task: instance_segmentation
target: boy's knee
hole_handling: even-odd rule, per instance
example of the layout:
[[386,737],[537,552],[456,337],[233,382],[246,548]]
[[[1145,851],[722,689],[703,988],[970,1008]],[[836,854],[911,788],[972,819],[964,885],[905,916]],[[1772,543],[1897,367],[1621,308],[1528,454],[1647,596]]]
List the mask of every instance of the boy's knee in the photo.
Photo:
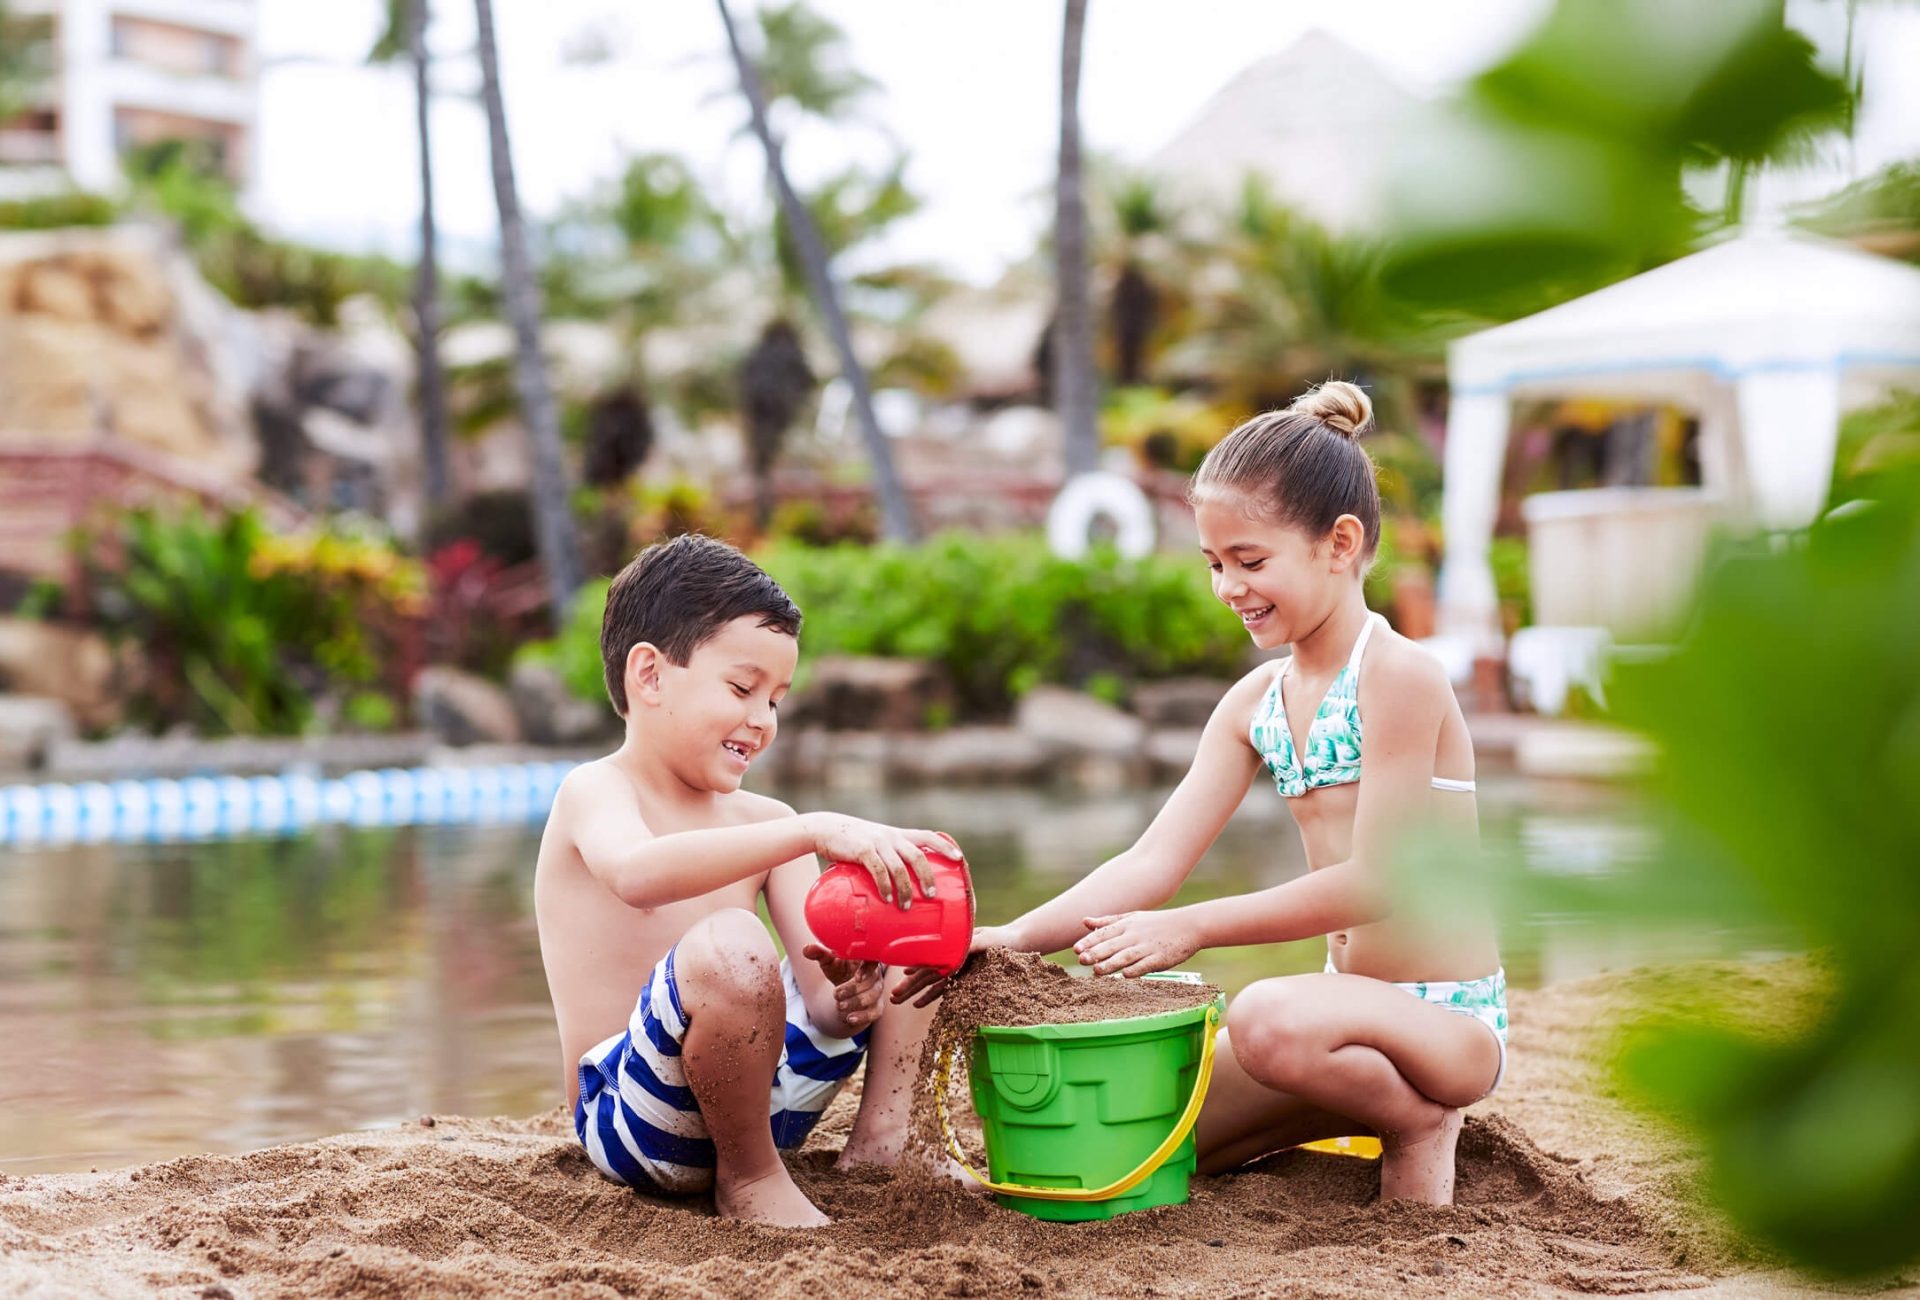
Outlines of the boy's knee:
[[704,994],[753,998],[783,997],[778,955],[771,938],[755,912],[729,907],[704,918],[680,941],[678,962],[685,976],[691,976]]

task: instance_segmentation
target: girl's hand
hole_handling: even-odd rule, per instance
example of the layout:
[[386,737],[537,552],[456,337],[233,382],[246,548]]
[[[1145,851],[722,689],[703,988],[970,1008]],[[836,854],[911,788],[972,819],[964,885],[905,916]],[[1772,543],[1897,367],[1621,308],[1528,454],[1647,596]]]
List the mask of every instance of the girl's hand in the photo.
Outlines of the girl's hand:
[[1095,974],[1104,975],[1120,972],[1130,979],[1172,968],[1185,961],[1204,945],[1184,908],[1158,911],[1139,911],[1083,920],[1089,932],[1074,945],[1081,964],[1091,966]]
[[802,955],[818,964],[829,981],[833,983],[837,1009],[843,1022],[850,1032],[856,1032],[877,1020],[880,1014],[881,992],[886,968],[879,962],[855,962],[843,959],[817,943],[806,945]]
[[[920,993],[914,1004],[917,1008],[928,1006],[944,993],[951,972],[943,973],[928,967],[909,968],[891,996],[892,1004],[900,1004]],[[1009,927],[976,927],[970,940],[968,955],[993,947],[1006,947],[1019,950],[1019,940]]]

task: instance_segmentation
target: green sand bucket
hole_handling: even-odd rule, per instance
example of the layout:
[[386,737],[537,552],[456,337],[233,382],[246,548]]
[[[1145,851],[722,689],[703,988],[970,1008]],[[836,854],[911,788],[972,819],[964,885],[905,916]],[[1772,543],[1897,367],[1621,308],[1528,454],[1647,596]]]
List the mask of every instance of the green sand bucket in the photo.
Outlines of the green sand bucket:
[[935,1080],[939,1115],[948,1146],[964,1170],[995,1192],[1002,1205],[1041,1219],[1076,1221],[1103,1219],[1153,1206],[1186,1203],[1196,1158],[1192,1132],[1211,1077],[1216,1033],[1224,1010],[1223,997],[1209,1004],[1147,1016],[1074,1024],[979,1028],[974,1036],[970,1073],[972,1101],[983,1122],[990,1177],[983,1178],[969,1166],[952,1133],[946,1102],[953,1043],[941,1050]]

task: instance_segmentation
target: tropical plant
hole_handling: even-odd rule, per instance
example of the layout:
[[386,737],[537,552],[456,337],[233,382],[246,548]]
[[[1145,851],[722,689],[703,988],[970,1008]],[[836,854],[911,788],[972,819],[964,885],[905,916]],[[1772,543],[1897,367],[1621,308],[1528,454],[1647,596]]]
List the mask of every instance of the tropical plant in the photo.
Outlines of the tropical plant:
[[1730,0],[1705,6],[1619,5],[1607,0],[1558,0],[1542,24],[1508,56],[1474,80],[1451,114],[1435,115],[1432,136],[1407,153],[1396,177],[1393,244],[1384,271],[1390,289],[1410,299],[1504,316],[1535,310],[1669,259],[1685,250],[1703,220],[1682,191],[1683,172],[1719,164],[1727,170],[1722,221],[1740,219],[1747,175],[1758,165],[1801,157],[1823,134],[1849,127],[1854,92],[1847,76],[1822,69],[1810,41],[1786,24],[1784,0]]
[[54,229],[79,226],[104,226],[116,220],[117,210],[113,201],[102,196],[81,192],[73,192],[0,201],[0,229],[17,230]]
[[529,250],[527,232],[516,188],[501,83],[491,0],[475,0],[482,98],[488,122],[493,185],[500,222],[502,286],[507,316],[513,329],[516,385],[533,461],[532,505],[536,536],[555,614],[563,616],[584,575],[569,502],[558,411],[540,342],[542,301]]
[[[1684,1015],[1665,1013],[1635,1025],[1618,1066],[1628,1095],[1677,1122],[1707,1161],[1706,1185],[1740,1228],[1794,1260],[1834,1274],[1871,1275],[1920,1259],[1920,952],[1911,939],[1920,923],[1920,801],[1920,534],[1920,467],[1907,465],[1784,545],[1768,542],[1727,552],[1704,579],[1691,630],[1677,652],[1656,662],[1617,665],[1608,693],[1614,719],[1653,739],[1663,847],[1643,864],[1582,884],[1557,882],[1553,905],[1597,911],[1635,934],[1681,926],[1750,934],[1770,948],[1811,950],[1818,976],[1807,1012],[1770,1020],[1763,1034],[1731,1029],[1710,1002]],[[1792,761],[1777,744],[1781,735],[1820,737],[1820,762]],[[1782,691],[1778,645],[1793,644],[1794,690]]]
[[1059,139],[1055,197],[1054,255],[1056,278],[1056,305],[1049,350],[1053,367],[1052,395],[1064,429],[1068,474],[1085,473],[1097,468],[1099,447],[1094,342],[1078,100],[1087,0],[1065,0],[1061,56]]
[[1804,224],[1816,231],[1853,239],[1878,251],[1920,261],[1920,160],[1895,162],[1832,196],[1804,219]]
[[316,723],[316,702],[382,685],[394,696],[404,691],[409,623],[424,611],[425,581],[420,569],[382,542],[327,528],[289,536],[274,535],[253,509],[218,514],[139,507],[77,538],[93,617],[112,637],[136,641],[150,663],[148,688],[133,711],[155,725],[184,721],[211,732],[292,734]]
[[[769,120],[770,89],[800,110],[815,111],[799,92],[817,96],[822,84],[800,79],[789,69],[787,56],[776,49],[767,62],[787,80],[763,83],[760,71],[745,49],[726,0],[716,0],[753,130],[765,155],[768,175],[783,220],[807,276],[813,298],[835,349],[872,469],[887,537],[908,541],[916,534],[910,503],[873,408],[866,371],[856,355],[827,250],[809,212],[787,177],[780,143]],[[775,26],[769,27],[763,10],[761,34],[771,42],[792,29],[803,6],[797,2],[775,12]],[[816,52],[839,40],[838,29],[817,16],[805,25],[809,47]],[[845,78],[827,78],[825,88],[845,87]]]
[[14,10],[4,0],[0,0],[0,126],[29,105],[45,83],[53,68],[52,48],[53,26],[47,15],[21,13]]
[[430,506],[443,502],[449,490],[448,427],[444,382],[439,355],[441,317],[430,127],[430,67],[425,34],[430,17],[428,0],[387,0],[385,27],[369,55],[369,62],[390,63],[404,57],[412,68],[415,94],[415,121],[421,190],[420,247],[413,294],[413,309],[422,440],[425,464],[425,494]]

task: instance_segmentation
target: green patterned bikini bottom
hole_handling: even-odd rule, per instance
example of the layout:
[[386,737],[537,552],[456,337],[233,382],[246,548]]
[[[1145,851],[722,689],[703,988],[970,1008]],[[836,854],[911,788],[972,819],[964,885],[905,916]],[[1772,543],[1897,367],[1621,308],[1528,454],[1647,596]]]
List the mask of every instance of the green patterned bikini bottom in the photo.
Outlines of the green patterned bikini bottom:
[[[1493,1031],[1499,1043],[1500,1061],[1489,1095],[1496,1089],[1503,1078],[1507,1062],[1508,1016],[1504,967],[1489,976],[1467,981],[1434,981],[1392,984],[1398,988],[1426,1002],[1477,1020]],[[1326,965],[1326,973],[1337,973],[1330,955]]]

